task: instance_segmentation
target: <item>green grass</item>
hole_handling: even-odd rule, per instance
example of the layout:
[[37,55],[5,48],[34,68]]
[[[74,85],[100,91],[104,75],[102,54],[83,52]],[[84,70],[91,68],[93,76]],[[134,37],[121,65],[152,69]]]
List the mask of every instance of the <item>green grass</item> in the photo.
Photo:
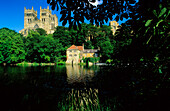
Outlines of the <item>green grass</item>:
[[18,63],[15,65],[20,66],[29,66],[30,64],[29,63],[24,61],[25,62]]
[[82,66],[86,65],[87,64],[82,62],[80,63],[78,64]]
[[57,65],[65,65],[67,63],[64,61],[60,61],[55,64]]
[[27,62],[23,61],[25,62],[17,63],[17,66],[44,66],[55,65],[55,63],[37,63],[35,62],[31,63]]

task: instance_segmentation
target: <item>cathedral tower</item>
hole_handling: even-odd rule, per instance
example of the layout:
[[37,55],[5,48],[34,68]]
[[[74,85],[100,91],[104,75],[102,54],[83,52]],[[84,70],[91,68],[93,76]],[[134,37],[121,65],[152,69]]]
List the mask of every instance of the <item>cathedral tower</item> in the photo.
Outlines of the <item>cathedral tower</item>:
[[49,6],[48,5],[47,9],[42,9],[40,5],[40,19],[37,18],[37,11],[34,10],[32,6],[32,9],[26,9],[26,7],[24,7],[24,29],[23,29],[20,31],[18,32],[21,33],[25,36],[27,36],[30,29],[31,30],[35,30],[37,28],[44,28],[42,29],[46,30],[47,34],[51,34],[54,33],[56,25],[57,27],[58,25],[58,17],[54,14],[55,15],[51,14],[51,10],[49,10]]

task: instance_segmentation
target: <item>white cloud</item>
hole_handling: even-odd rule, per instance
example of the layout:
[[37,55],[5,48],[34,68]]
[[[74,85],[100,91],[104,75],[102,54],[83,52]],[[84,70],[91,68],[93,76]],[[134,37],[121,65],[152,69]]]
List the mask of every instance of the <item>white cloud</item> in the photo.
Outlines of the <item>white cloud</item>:
[[89,3],[93,5],[96,6],[103,3],[103,1],[101,0],[100,1],[96,0],[96,2],[94,3],[91,2]]

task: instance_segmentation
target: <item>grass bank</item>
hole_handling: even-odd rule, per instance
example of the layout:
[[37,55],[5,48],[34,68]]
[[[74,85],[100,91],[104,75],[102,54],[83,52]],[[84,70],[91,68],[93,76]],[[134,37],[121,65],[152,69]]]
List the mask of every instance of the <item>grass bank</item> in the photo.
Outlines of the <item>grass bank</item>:
[[32,63],[28,62],[24,62],[18,63],[15,65],[20,66],[48,66],[61,65],[65,65],[65,62],[63,61],[55,63],[38,63],[34,62]]

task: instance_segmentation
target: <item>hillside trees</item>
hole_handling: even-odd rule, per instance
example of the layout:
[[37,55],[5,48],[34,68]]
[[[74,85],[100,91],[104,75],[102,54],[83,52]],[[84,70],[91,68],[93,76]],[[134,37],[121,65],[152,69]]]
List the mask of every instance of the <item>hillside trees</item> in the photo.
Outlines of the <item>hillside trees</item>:
[[58,26],[57,25],[56,30],[53,34],[53,38],[56,40],[57,40],[65,47],[69,47],[72,43],[71,44],[72,39],[70,34],[68,28],[62,26]]
[[25,43],[25,48],[27,53],[26,60],[30,62],[39,62],[37,63],[46,62],[53,62],[57,59],[55,58],[61,56],[62,45],[60,44],[58,40],[54,40],[54,38],[50,35],[44,36],[43,34],[41,37],[39,33],[34,31],[30,31],[30,32],[27,37]]
[[0,30],[0,63],[17,63],[23,61],[25,58],[26,53],[24,48],[24,44],[22,39],[22,35],[17,33],[17,32],[14,31],[7,28],[3,28],[1,29]]

